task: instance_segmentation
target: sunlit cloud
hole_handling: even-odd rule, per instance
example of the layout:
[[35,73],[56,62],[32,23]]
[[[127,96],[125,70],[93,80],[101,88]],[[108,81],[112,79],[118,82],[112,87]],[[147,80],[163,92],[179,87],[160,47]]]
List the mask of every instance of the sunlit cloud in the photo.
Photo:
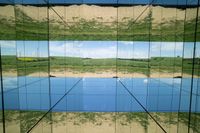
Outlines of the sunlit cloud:
[[125,45],[133,45],[133,42],[131,41],[121,41],[119,42]]
[[[83,41],[77,42],[79,41],[74,42],[72,41],[68,41],[66,42],[61,43],[55,42],[51,42],[50,46],[50,50],[51,56],[64,56],[75,57],[92,58],[116,58],[116,45],[111,44],[113,43],[105,43],[103,47],[101,43],[100,45],[99,42],[92,41],[94,42],[88,41]],[[105,45],[106,44],[106,47]]]
[[[182,56],[183,52],[183,42],[140,42],[118,41],[120,42],[114,41],[51,41],[50,44],[50,55],[53,56],[63,56],[72,57],[93,58],[123,58],[132,59],[130,58],[140,59],[154,57],[173,57]],[[199,56],[200,54],[198,51],[195,56]]]
[[1,50],[1,54],[4,55],[15,55],[16,53],[16,41],[0,41]]
[[16,41],[0,41],[1,48],[16,48]]
[[183,42],[152,42],[150,43],[151,47],[151,51],[178,51],[179,49],[179,51],[183,49]]

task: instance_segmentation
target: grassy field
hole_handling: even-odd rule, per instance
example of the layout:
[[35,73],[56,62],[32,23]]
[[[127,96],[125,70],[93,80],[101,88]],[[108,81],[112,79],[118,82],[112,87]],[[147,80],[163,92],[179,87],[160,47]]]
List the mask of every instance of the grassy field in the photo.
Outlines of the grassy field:
[[[184,20],[166,20],[159,24],[152,23],[152,16],[151,11],[148,16],[143,19],[136,21],[130,18],[123,22],[119,22],[115,21],[110,23],[105,23],[99,22],[95,20],[90,20],[80,19],[79,22],[73,23],[64,23],[61,21],[56,20],[44,21],[46,20],[41,21],[35,20],[28,16],[24,13],[20,9],[16,8],[16,20],[0,17],[0,40],[105,40],[112,40],[135,41],[183,41],[194,41],[196,19],[189,20],[184,22]],[[197,28],[197,36],[200,34],[200,28]],[[199,36],[196,41],[200,41]],[[185,35],[185,40],[183,38]]]
[[[191,59],[183,59],[179,57],[171,58],[173,57],[154,57],[150,59],[117,59],[113,58],[107,59],[94,59],[88,58],[68,57],[50,57],[50,70],[53,71],[70,71],[78,73],[84,73],[89,72],[93,73],[106,72],[110,71],[114,73],[118,72],[119,73],[140,73],[148,76],[152,73],[181,73],[183,69],[183,73],[191,75],[192,71],[193,64],[193,60]],[[44,72],[48,73],[48,58],[37,58],[29,57],[21,58],[17,58],[14,56],[2,56],[2,62],[3,72],[5,72],[14,71],[20,75],[26,75],[37,72]],[[196,59],[194,63],[194,67],[195,69],[194,73],[195,75],[199,75],[199,69],[200,59]]]

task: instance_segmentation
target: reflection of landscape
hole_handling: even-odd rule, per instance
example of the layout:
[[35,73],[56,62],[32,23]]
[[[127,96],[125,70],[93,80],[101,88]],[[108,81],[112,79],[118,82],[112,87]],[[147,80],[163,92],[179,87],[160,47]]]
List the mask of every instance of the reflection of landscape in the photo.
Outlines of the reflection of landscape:
[[[155,128],[157,126],[147,114],[142,112],[120,112],[114,113],[116,112],[77,112],[73,113],[67,112],[52,112],[52,116],[53,130],[55,132],[75,132],[73,133],[83,132],[83,131],[88,133],[93,132],[104,133],[110,133],[119,132],[130,133],[134,132],[147,133],[159,132],[159,130],[155,131],[151,131],[151,128]],[[6,125],[10,126],[10,132],[15,131],[17,127],[12,127],[12,125],[20,125],[21,129],[22,129],[21,133],[26,131],[37,121],[38,116],[41,116],[45,113],[37,111],[24,111],[20,113],[16,111],[7,111],[6,114],[8,116],[5,120],[9,123]],[[178,128],[173,124],[177,124],[177,113],[170,112],[172,113],[159,113],[158,122],[163,124],[167,131],[175,132]],[[198,129],[199,125],[198,121],[200,121],[199,113],[192,113],[193,120],[191,123],[191,127],[194,132],[198,133],[200,132]],[[180,122],[183,126],[187,126],[187,113],[180,113]],[[51,122],[49,116],[45,116],[43,120],[39,125],[46,123],[48,126]],[[115,130],[115,125],[117,127]]]
[[[113,41],[50,41],[50,71],[52,76],[61,77],[116,77],[114,76],[123,77],[181,77],[183,73],[188,77],[192,75],[192,65],[193,60],[192,56],[193,48],[192,42],[188,42],[186,46],[187,46],[188,52],[183,53],[183,47],[184,43],[180,42],[151,42],[151,45],[147,42]],[[39,76],[46,77],[48,73],[48,65],[47,50],[43,50],[47,45],[47,41],[24,41],[26,42],[19,41],[13,42],[9,44],[9,41],[2,41],[3,45],[2,44],[2,48],[7,49],[12,48],[12,46],[14,51],[15,45],[18,48],[17,53],[17,59],[15,55],[9,55],[10,53],[5,53],[2,57],[3,61],[2,63],[4,70],[4,75],[12,75],[13,71],[18,71],[18,75],[21,76],[29,75],[30,76]],[[196,44],[196,58],[194,62],[196,69],[200,63],[199,52],[200,48],[200,44],[198,41]],[[29,49],[29,53],[24,53],[25,49]],[[194,75],[197,76],[199,72],[195,70]],[[13,63],[17,63],[17,66],[13,65]]]
[[200,13],[199,0],[174,1],[170,0],[163,1],[135,0],[85,0],[81,1],[77,0],[52,0],[48,1],[44,0],[39,1],[28,0],[18,1],[0,0],[0,133],[200,133],[200,82],[199,78],[200,72]]
[[[72,5],[70,6],[55,6],[52,8],[60,14],[59,16],[51,10],[49,10],[49,18],[50,16],[49,25],[49,39],[52,40],[115,40],[126,40],[149,41],[149,39],[153,41],[160,41],[161,37],[163,41],[183,41],[183,35],[186,34],[188,36],[185,41],[193,41],[193,37],[194,33],[193,28],[195,26],[196,18],[195,19],[196,8],[190,8],[186,11],[194,15],[187,16],[187,20],[185,22],[185,11],[184,9],[156,6],[149,7],[149,10],[145,12],[138,18],[137,18],[144,10],[148,6],[134,6],[120,7],[116,8],[111,6],[106,7],[93,5]],[[47,7],[28,6],[18,5],[14,7],[9,5],[10,6],[0,6],[0,7],[3,12],[0,13],[0,26],[1,30],[0,39],[19,40],[47,40],[48,36],[47,13]],[[16,29],[19,35],[15,36],[15,30],[14,32],[16,22]],[[188,32],[184,33],[184,23],[186,26],[187,31]],[[16,17],[14,17],[14,10],[16,13]]]

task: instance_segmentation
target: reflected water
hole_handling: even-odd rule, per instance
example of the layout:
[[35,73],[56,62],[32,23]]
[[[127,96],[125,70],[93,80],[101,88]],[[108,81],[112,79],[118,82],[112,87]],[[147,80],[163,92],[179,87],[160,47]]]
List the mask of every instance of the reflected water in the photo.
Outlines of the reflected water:
[[[152,78],[149,79],[145,78],[117,79],[121,82],[114,78],[82,78],[76,86],[76,87],[70,90],[73,85],[80,79],[78,78],[56,78],[51,77],[51,96],[50,94],[52,106],[66,93],[68,94],[63,98],[65,102],[60,102],[58,106],[54,107],[53,111],[58,112],[80,112],[116,112],[144,112],[145,110],[140,107],[137,102],[131,102],[132,97],[126,90],[122,84],[125,84],[128,89],[140,102],[149,112],[178,112],[179,108],[180,92],[181,83],[181,79],[163,78],[162,79]],[[34,111],[49,110],[49,104],[47,104],[49,99],[49,88],[47,83],[48,79],[43,79],[30,77],[30,79],[26,77],[27,80],[31,81],[37,81],[15,89],[11,89],[7,88],[4,92],[4,96],[8,99],[13,99],[19,95],[19,103],[16,103],[11,100],[6,100],[6,109],[11,110],[29,110]],[[187,104],[184,104],[181,109],[182,112],[187,111]],[[13,82],[8,82],[7,86],[12,86]],[[18,77],[19,82],[25,77]],[[198,78],[194,78],[194,82],[198,82]],[[187,90],[183,90],[186,92],[185,94],[187,95]],[[181,101],[187,102],[187,99]],[[199,112],[200,110],[198,109],[195,111]],[[66,86],[66,82],[67,84],[67,89]]]
[[[182,126],[187,126],[187,106],[183,106],[181,111],[178,116],[179,107],[180,91],[181,79],[164,78],[160,79],[153,78],[149,79],[145,78],[125,78],[121,79],[109,78],[84,78],[78,81],[78,78],[63,78],[51,77],[51,102],[54,107],[50,108],[47,103],[49,99],[49,95],[44,88],[48,88],[45,83],[46,79],[40,80],[36,78],[30,77],[30,80],[36,80],[38,82],[19,88],[19,108],[15,107],[15,103],[7,103],[6,115],[6,119],[9,131],[16,130],[16,127],[9,127],[10,123],[14,123],[15,126],[20,124],[21,133],[28,131],[42,116],[45,116],[34,129],[42,124],[51,125],[54,132],[67,132],[72,133],[85,132],[90,133],[94,132],[101,133],[105,132],[108,133],[122,132],[127,133],[135,132],[148,133],[159,133],[164,132],[161,129],[144,109],[145,108],[150,114],[156,118],[156,121],[160,123],[166,131],[176,132],[177,128],[177,123],[178,117]],[[197,111],[191,114],[194,119],[191,123],[191,127],[196,133],[200,132],[197,128],[200,120],[199,110],[195,110]],[[8,90],[4,93],[7,99],[13,98],[13,90]],[[139,100],[140,104],[134,99],[123,86],[123,82],[131,93]],[[45,113],[50,109],[51,111],[51,117]],[[78,82],[71,91],[70,89],[77,80]],[[37,87],[38,83],[42,86],[42,90]],[[68,85],[68,90],[65,86],[65,83],[72,83]],[[25,77],[18,77],[19,82]],[[144,107],[143,109],[140,105],[141,103]],[[68,94],[63,97],[64,93]],[[197,82],[196,78],[193,82]],[[62,100],[57,103],[60,98]],[[170,86],[176,86],[173,88]]]

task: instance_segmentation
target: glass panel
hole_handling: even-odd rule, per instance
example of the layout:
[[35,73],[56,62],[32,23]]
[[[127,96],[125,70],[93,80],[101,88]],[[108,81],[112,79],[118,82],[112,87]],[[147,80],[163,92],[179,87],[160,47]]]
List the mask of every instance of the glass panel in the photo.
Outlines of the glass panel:
[[18,82],[17,73],[16,54],[16,45],[15,41],[1,41],[1,54],[2,72],[2,81],[3,87],[4,103],[4,107],[5,129],[6,132],[20,132],[20,122],[19,115],[20,117],[19,107],[20,109],[19,102],[19,91],[17,87],[17,80]]
[[37,123],[38,124],[34,126],[32,130],[30,130],[30,133],[48,133],[52,132],[52,123],[51,119],[52,121],[51,117],[52,117],[51,113],[47,113],[42,119],[43,120],[41,120]]
[[[193,126],[194,121],[191,121],[191,118],[195,117],[194,116],[192,112],[193,110],[192,106],[192,102],[191,100],[197,96],[193,95],[192,95],[195,90],[194,83],[196,79],[195,77],[195,73],[194,73],[196,65],[194,64],[195,62],[195,52],[196,42],[195,38],[196,26],[197,8],[192,8],[188,7],[186,10],[185,26],[184,31],[184,42],[183,47],[184,45],[183,58],[183,69],[181,91],[180,109],[179,118],[179,124],[178,131],[183,133],[188,132],[191,130],[191,132],[196,132],[195,126]],[[192,1],[188,0],[187,3],[188,5],[192,3],[196,3],[196,5],[198,1]]]
[[19,125],[19,119],[17,119],[19,116],[19,110],[18,112],[19,106],[18,96],[17,83],[17,75],[16,54],[16,46],[15,41],[3,41],[6,40],[14,40],[15,38],[15,17],[14,6],[8,4],[14,4],[10,1],[5,0],[0,2],[4,3],[8,3],[6,5],[2,4],[0,6],[1,13],[0,14],[0,30],[1,28],[0,35],[0,49],[1,63],[0,61],[1,69],[1,78],[0,76],[1,81],[0,86],[1,84],[0,91],[0,99],[1,97],[0,104],[0,133],[7,132],[11,132],[15,131],[16,133],[20,132]]
[[[3,101],[3,90],[2,83],[1,81],[0,83],[1,87],[0,88],[0,133],[3,133],[4,127],[3,123],[4,125],[4,112],[3,108],[4,110]],[[0,79],[2,82],[2,77],[1,75]],[[0,46],[1,46],[1,45],[0,44]],[[1,57],[0,56],[0,58],[1,58]]]
[[[200,48],[199,35],[199,31],[200,21],[199,18],[195,29],[196,31],[195,35],[196,33],[195,41],[196,39],[195,46],[195,54],[193,62],[193,80],[192,87],[193,85],[192,96],[191,106],[190,123],[190,132],[196,133],[200,132],[199,131],[198,127],[200,126],[199,123],[200,119],[199,115],[200,109],[200,79],[200,67],[199,63],[200,61]],[[198,8],[198,19],[200,15],[200,10]]]
[[[20,124],[18,127],[20,130],[20,132],[26,132],[30,130],[46,112],[50,109],[49,82],[49,70],[48,55],[49,51],[48,46],[48,41],[40,41],[43,40],[48,40],[48,33],[47,35],[48,27],[47,19],[48,17],[48,11],[46,6],[28,5],[29,6],[22,5],[18,5],[15,7],[16,29],[16,36],[18,41],[16,41],[16,47],[17,51],[16,52],[17,58],[18,81],[18,94],[20,114],[19,120]],[[27,3],[27,1],[23,1],[23,3]],[[34,4],[37,4],[41,1],[36,1],[39,2]]]
[[137,131],[137,132],[146,133],[146,132],[150,133],[152,132],[159,133],[166,132],[161,128],[160,128],[158,124],[159,122],[159,125],[161,121],[157,121],[158,123],[155,122],[155,117],[153,120],[152,114],[149,113],[145,108],[146,96],[144,95],[137,95],[136,93],[132,93],[129,89],[125,87],[123,83],[120,80],[117,85],[116,104],[117,108],[116,106],[116,132],[125,132],[129,133]]
[[[0,11],[1,9],[0,16],[0,40],[14,40],[16,35],[15,32],[15,7],[12,5],[2,5],[4,4],[0,5]],[[9,3],[7,4],[12,4],[12,1],[6,0],[5,1]]]

